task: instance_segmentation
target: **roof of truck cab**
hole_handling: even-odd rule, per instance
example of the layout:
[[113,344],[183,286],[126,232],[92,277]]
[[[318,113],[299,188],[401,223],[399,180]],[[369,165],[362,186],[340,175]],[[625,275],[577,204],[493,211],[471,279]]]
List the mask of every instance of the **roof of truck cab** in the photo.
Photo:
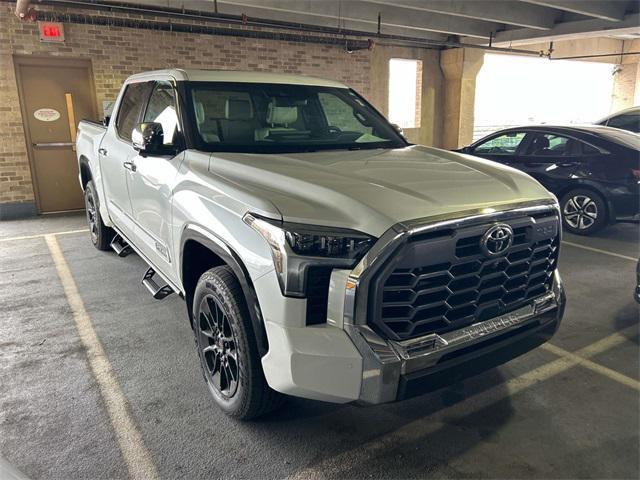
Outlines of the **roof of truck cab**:
[[321,86],[341,88],[349,88],[342,83],[336,81],[301,75],[283,74],[266,72],[244,71],[216,70],[192,69],[167,69],[143,72],[129,77],[126,82],[134,81],[149,80],[170,76],[179,81],[233,82],[244,83],[263,83],[300,85]]

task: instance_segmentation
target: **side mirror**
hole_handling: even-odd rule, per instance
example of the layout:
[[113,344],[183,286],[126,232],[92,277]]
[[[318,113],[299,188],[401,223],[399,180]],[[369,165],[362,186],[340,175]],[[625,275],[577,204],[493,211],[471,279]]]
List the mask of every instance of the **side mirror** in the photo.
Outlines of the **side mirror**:
[[402,136],[404,136],[404,133],[402,128],[398,125],[394,123],[391,124],[395,131]]
[[108,127],[109,125],[110,119],[111,117],[109,116],[105,116],[102,121],[103,126]]
[[133,148],[143,156],[152,155],[169,155],[174,153],[174,148],[164,144],[164,136],[162,124],[154,122],[140,123],[132,132],[132,140]]

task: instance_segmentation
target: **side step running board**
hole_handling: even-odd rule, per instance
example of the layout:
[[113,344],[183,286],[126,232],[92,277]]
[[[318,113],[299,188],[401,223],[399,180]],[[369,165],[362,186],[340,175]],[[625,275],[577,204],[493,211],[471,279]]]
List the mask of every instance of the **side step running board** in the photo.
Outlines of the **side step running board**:
[[110,244],[111,247],[116,253],[119,257],[124,257],[132,253],[132,249],[120,235],[116,234],[113,238]]
[[156,273],[153,268],[149,268],[144,275],[142,283],[149,291],[153,297],[155,299],[159,300],[163,299],[174,292],[172,288],[168,285],[159,286],[154,279]]

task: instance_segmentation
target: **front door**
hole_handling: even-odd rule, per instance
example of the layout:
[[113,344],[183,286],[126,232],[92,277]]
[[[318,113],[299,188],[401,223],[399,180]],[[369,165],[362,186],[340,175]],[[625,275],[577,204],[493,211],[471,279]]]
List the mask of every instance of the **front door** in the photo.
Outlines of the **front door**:
[[78,178],[78,166],[74,149],[77,122],[83,119],[97,119],[90,66],[88,62],[50,59],[15,57],[24,127],[32,171],[33,183],[39,212],[44,213],[82,209],[84,205],[82,192]]
[[171,264],[176,261],[172,257],[172,225],[169,220],[171,216],[171,195],[179,167],[184,155],[179,153],[182,149],[182,139],[177,111],[177,93],[171,81],[159,81],[155,84],[143,117],[143,122],[154,122],[162,125],[165,145],[172,153],[164,156],[138,155],[131,160],[136,167],[128,172],[127,181],[136,228],[137,245],[152,262],[157,267],[174,282],[178,280],[175,276]]

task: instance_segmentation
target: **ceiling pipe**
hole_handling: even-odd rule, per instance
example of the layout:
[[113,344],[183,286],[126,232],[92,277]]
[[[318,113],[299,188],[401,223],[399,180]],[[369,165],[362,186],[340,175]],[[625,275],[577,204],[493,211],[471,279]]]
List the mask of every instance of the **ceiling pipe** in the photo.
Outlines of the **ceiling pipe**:
[[505,48],[476,44],[467,44],[451,39],[441,41],[396,35],[380,34],[355,30],[348,30],[293,23],[284,21],[253,18],[244,20],[241,16],[218,13],[213,13],[189,10],[178,10],[170,8],[145,5],[136,5],[128,3],[106,3],[99,0],[92,0],[88,2],[73,0],[59,0],[53,1],[41,0],[41,3],[52,5],[110,11],[117,11],[141,14],[160,15],[170,18],[178,18],[196,20],[206,20],[219,23],[238,24],[277,29],[291,30],[306,33],[316,33],[334,35],[341,38],[343,42],[345,37],[373,39],[376,44],[385,45],[412,46],[423,48],[470,48],[498,52],[535,56],[548,56],[543,52],[510,48]]
[[27,17],[29,13],[29,8],[30,0],[17,0],[16,4],[15,13],[15,14],[18,18],[23,19],[27,18]]

